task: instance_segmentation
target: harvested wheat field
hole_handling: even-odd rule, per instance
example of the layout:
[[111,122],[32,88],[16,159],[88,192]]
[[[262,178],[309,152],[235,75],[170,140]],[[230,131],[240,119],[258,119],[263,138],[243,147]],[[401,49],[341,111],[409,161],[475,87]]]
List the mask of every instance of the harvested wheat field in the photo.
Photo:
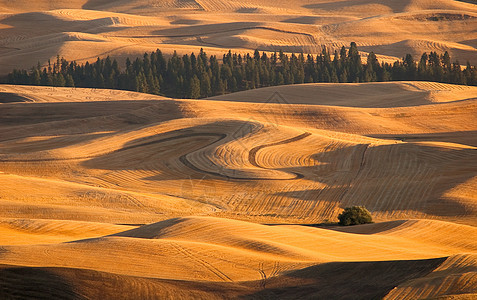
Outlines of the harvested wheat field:
[[[0,84],[0,299],[477,299],[477,85],[477,52],[477,2],[473,0],[355,0],[343,1],[321,0],[113,0],[0,0],[0,82],[74,86],[110,86],[177,97],[204,98],[200,100],[183,100],[135,92],[104,89]],[[315,78],[276,78],[265,84],[249,85],[246,78],[269,72],[258,66],[238,73],[232,53],[253,54],[249,61],[269,61],[266,55],[256,57],[255,49],[268,53],[284,51],[293,66],[299,52],[315,56],[325,53],[324,65],[333,61],[335,74],[328,72],[329,82],[389,81],[362,83],[313,83],[288,85],[284,83],[324,82]],[[165,55],[198,53],[202,47],[208,55],[194,70],[200,77],[185,72],[179,78],[170,59],[158,71],[144,53],[160,49]],[[337,221],[344,208],[364,205],[370,212],[375,223],[340,227]],[[407,59],[401,66],[411,82],[384,73],[395,67],[378,69],[371,52],[382,62],[390,63],[412,53],[414,71]],[[110,56],[127,69],[103,77],[101,59]],[[203,91],[205,77],[229,85],[216,92]],[[78,70],[73,67],[97,61],[94,71],[75,74],[77,81],[67,77]],[[281,55],[270,70],[287,70]],[[334,51],[353,42],[355,50],[334,55]],[[221,57],[230,50],[230,69],[215,66],[227,61]],[[437,64],[430,55],[419,68],[421,53],[433,51]],[[18,77],[27,81],[3,81],[9,72]],[[466,82],[469,86],[426,81]],[[194,64],[191,54],[180,62]],[[190,87],[186,94],[173,89]],[[54,84],[62,72],[62,84]],[[134,69],[136,77],[126,77]]]
[[208,53],[221,54],[231,49],[237,52],[248,52],[252,50],[319,53],[324,45],[332,50],[349,45],[353,40],[364,53],[373,51],[383,59],[402,58],[407,52],[419,57],[424,51],[449,51],[452,57],[464,64],[467,60],[477,64],[477,31],[477,7],[471,1],[443,0],[406,0],[402,1],[380,0],[333,1],[329,0],[245,0],[241,1],[223,0],[118,0],[113,1],[95,0],[56,1],[50,0],[0,0],[0,73],[8,73],[14,68],[29,68],[39,62],[44,65],[58,54],[68,60],[89,61],[109,55],[120,58],[142,54],[159,48],[169,54],[176,50],[180,53],[189,53],[204,48]]
[[[200,100],[178,100],[126,91],[2,85],[0,92],[0,181],[0,292],[2,297],[95,299],[200,298],[361,299],[474,298],[477,291],[477,88],[426,82],[393,82],[356,84],[310,84],[264,88]],[[311,226],[300,225],[335,221],[343,207],[364,204],[378,223],[346,227],[329,225]]]

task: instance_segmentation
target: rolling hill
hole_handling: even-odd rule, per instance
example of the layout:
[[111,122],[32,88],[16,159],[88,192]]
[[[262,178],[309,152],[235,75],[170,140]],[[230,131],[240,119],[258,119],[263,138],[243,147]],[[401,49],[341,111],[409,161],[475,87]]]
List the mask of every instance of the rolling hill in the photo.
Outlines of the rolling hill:
[[[3,186],[0,192],[0,290],[5,296],[86,299],[97,298],[100,290],[103,298],[133,297],[150,298],[308,298],[401,298],[471,297],[475,295],[477,243],[472,237],[477,235],[476,160],[477,88],[426,82],[389,82],[358,84],[310,84],[265,88],[199,100],[179,100],[123,91],[2,85],[0,92],[0,178]],[[345,228],[329,225],[301,226],[335,220],[344,206],[365,205],[378,223]]]
[[14,68],[28,69],[39,62],[44,65],[58,54],[68,60],[89,61],[109,55],[122,59],[128,56],[136,56],[159,48],[165,53],[189,53],[204,48],[208,53],[220,55],[231,49],[238,52],[248,52],[253,50],[319,53],[324,45],[332,50],[348,45],[353,41],[357,42],[359,48],[366,52],[374,51],[382,60],[400,58],[409,53],[419,57],[424,51],[448,52],[463,64],[467,61],[477,65],[476,44],[477,8],[475,4],[452,0],[429,1],[425,0],[387,1],[364,0],[356,1],[304,0],[293,1],[169,0],[137,0],[119,1],[89,0],[61,1],[45,0],[33,1],[12,1],[2,0],[0,6],[0,72],[6,74]]
[[[477,297],[477,87],[421,81],[396,81],[376,83],[306,84],[268,87],[196,100],[182,100],[119,90],[0,85],[0,299],[433,299],[473,299]],[[256,50],[318,54],[324,46],[333,51],[356,41],[364,60],[371,51],[382,61],[392,62],[410,52],[417,61],[424,51],[450,52],[451,58],[477,65],[477,7],[474,1],[440,0],[364,0],[342,1],[320,0],[113,0],[35,0],[0,0],[0,78],[15,69],[28,69],[37,64],[45,66],[58,55],[81,63],[112,55],[122,66],[125,59],[159,49],[166,55],[205,51],[220,58],[225,52],[249,53]],[[377,223],[346,227],[334,224],[343,207],[365,205]]]

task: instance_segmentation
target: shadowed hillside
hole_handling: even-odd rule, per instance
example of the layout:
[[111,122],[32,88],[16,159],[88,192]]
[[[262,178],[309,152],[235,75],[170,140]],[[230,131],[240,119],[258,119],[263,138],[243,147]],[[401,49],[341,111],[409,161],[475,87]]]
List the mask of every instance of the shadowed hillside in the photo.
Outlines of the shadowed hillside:
[[[337,297],[344,299],[467,297],[475,295],[477,243],[471,237],[476,236],[476,129],[477,88],[427,82],[395,82],[359,84],[312,84],[274,87],[215,97],[207,100],[178,100],[125,91],[3,85],[0,122],[0,265],[0,297],[81,299],[160,298],[311,299]],[[351,227],[323,226],[315,223],[334,221],[343,208],[351,205],[365,205],[378,223]]]
[[[321,0],[71,0],[0,0],[0,81],[13,83],[0,85],[0,299],[460,299],[477,299],[477,86],[477,30],[477,6],[474,0],[363,0],[343,1]],[[338,227],[338,215],[351,206],[365,206],[375,223]]]
[[[3,202],[2,217],[53,218],[133,224],[201,213],[271,223],[312,223],[335,219],[343,206],[364,205],[379,219],[435,218],[475,224],[475,160],[476,88],[426,83],[380,83],[343,85],[323,84],[270,88],[219,97],[215,100],[190,101],[165,99],[134,93],[103,90],[3,86],[4,93],[20,93],[34,102],[2,103],[0,163],[2,180],[5,187],[0,193],[7,202]],[[53,102],[45,102],[51,93]],[[375,97],[365,97],[371,91]]]

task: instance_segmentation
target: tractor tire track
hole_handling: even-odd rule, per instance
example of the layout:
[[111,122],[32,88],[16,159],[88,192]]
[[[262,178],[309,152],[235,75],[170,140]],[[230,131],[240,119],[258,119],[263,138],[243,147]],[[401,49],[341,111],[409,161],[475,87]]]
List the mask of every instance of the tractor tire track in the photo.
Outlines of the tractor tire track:
[[[179,139],[194,137],[216,137],[216,139],[194,151],[194,152],[202,150],[226,138],[228,134],[218,133],[188,133],[175,136],[128,146],[102,154],[102,156],[118,153],[142,147],[171,141]],[[290,172],[296,176],[293,178],[273,178],[259,177],[261,178],[231,176],[217,172],[202,169],[193,164],[187,157],[188,153],[179,157],[179,160],[188,168],[201,173],[224,178],[228,180],[292,180],[304,178],[304,175],[294,172]],[[294,142],[311,135],[312,134],[307,132],[298,136],[278,142],[257,146],[250,150],[248,159],[251,164],[257,168],[268,169],[259,165],[256,160],[256,155],[258,151],[264,148]],[[99,158],[97,156],[91,155],[87,156],[70,158],[54,158],[32,159],[0,159],[0,162],[5,163],[14,163],[41,162],[64,161],[82,160]]]
[[[307,132],[289,139],[273,143],[257,146],[253,148],[249,151],[249,155],[248,159],[250,163],[254,166],[259,168],[266,169],[268,169],[264,167],[259,165],[256,159],[256,156],[259,150],[269,147],[291,143],[305,138],[311,135],[311,133]],[[299,179],[304,178],[304,175],[294,172],[293,173],[297,177],[293,179]]]
[[209,271],[219,278],[223,281],[227,281],[232,282],[233,280],[228,276],[217,268],[212,265],[208,262],[191,253],[191,252],[179,244],[177,243],[171,242],[170,244],[180,253],[188,257],[192,260],[198,263],[204,267]]

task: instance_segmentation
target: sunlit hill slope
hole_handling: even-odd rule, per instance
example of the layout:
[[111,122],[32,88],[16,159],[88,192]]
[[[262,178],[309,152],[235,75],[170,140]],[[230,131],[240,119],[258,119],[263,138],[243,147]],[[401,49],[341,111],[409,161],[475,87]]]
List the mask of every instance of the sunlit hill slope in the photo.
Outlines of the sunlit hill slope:
[[[124,91],[18,86],[0,86],[0,151],[0,296],[59,298],[224,298],[388,298],[475,297],[477,272],[476,254],[477,170],[477,88],[424,82],[392,82],[360,84],[313,84],[273,87],[220,96],[205,100],[177,100]],[[330,226],[309,227],[298,225],[334,221],[342,208],[351,205],[365,205],[378,223],[346,228]]]

